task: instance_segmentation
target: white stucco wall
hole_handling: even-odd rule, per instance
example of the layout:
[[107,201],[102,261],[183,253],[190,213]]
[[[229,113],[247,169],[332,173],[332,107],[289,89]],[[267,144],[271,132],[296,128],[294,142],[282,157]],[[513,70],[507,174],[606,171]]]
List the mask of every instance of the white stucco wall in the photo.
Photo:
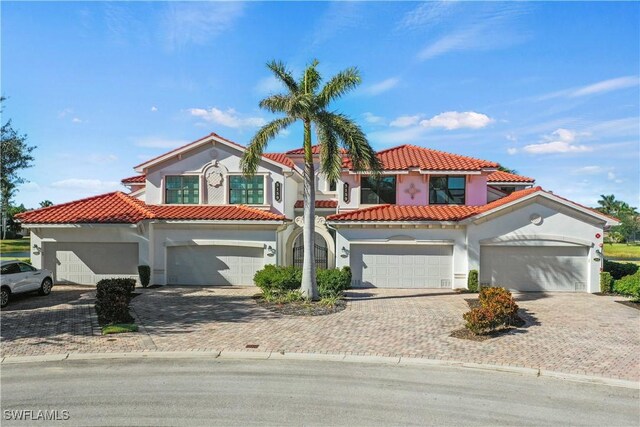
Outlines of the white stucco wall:
[[[526,245],[535,246],[552,245],[557,246],[578,244],[589,248],[587,272],[588,276],[587,290],[592,293],[599,291],[599,274],[601,262],[593,259],[600,258],[596,252],[603,240],[603,223],[599,223],[594,219],[557,203],[538,197],[535,201],[509,212],[496,215],[486,221],[467,225],[469,261],[469,269],[479,269],[480,261],[480,248],[482,240],[499,237],[503,239],[515,239],[510,242],[501,242],[500,245]],[[532,223],[531,218],[533,214],[541,215],[542,222],[539,226]],[[596,234],[600,234],[600,238],[596,238]],[[540,237],[536,241],[535,236]]]

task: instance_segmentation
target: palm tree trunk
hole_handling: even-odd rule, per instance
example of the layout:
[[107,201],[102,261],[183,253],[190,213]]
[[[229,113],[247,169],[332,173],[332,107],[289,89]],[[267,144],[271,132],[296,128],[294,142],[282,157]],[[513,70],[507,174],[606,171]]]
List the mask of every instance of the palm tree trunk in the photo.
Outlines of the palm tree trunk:
[[315,178],[311,139],[311,124],[309,120],[305,120],[304,125],[304,145],[305,165],[304,169],[303,218],[304,222],[303,229],[303,238],[304,252],[301,291],[304,297],[316,300],[319,298],[316,280],[315,251],[314,252],[315,242]]

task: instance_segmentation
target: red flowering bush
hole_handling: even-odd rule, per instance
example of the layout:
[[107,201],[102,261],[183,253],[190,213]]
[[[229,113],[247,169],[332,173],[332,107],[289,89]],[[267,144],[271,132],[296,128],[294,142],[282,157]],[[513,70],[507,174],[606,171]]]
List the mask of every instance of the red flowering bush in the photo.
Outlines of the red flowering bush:
[[475,334],[479,334],[494,330],[501,326],[508,326],[512,324],[516,318],[519,307],[514,301],[511,293],[507,290],[503,288],[481,288],[479,296],[480,307],[471,310],[463,315],[465,322],[465,326]]

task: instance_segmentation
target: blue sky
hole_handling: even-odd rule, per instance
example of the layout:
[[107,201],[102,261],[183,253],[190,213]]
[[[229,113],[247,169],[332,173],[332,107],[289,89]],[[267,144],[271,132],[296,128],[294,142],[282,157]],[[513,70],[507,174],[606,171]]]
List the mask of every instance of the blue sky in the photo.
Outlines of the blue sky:
[[[640,122],[640,4],[616,2],[534,3],[405,2],[205,3],[150,2],[144,3],[32,3],[2,2],[2,94],[8,97],[2,117],[28,136],[29,143],[37,145],[35,166],[23,173],[30,182],[21,186],[14,201],[33,207],[46,198],[58,203],[122,188],[119,179],[132,175],[134,165],[213,131],[245,145],[256,130],[273,116],[258,108],[260,98],[279,90],[264,65],[270,59],[283,60],[297,73],[315,57],[321,61],[320,69],[326,77],[350,65],[360,68],[364,84],[334,105],[360,122],[375,149],[408,143],[496,161],[537,179],[539,185],[578,202],[594,206],[600,194],[615,194],[618,198],[639,206]],[[281,151],[301,145],[301,129],[296,127],[272,142],[268,151]]]

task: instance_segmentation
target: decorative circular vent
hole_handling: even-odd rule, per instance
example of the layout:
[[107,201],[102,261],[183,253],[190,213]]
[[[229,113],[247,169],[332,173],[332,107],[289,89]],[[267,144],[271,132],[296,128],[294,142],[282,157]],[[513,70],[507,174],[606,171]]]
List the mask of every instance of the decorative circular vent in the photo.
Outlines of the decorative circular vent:
[[535,225],[541,225],[543,221],[542,215],[535,213],[530,216],[530,222]]

